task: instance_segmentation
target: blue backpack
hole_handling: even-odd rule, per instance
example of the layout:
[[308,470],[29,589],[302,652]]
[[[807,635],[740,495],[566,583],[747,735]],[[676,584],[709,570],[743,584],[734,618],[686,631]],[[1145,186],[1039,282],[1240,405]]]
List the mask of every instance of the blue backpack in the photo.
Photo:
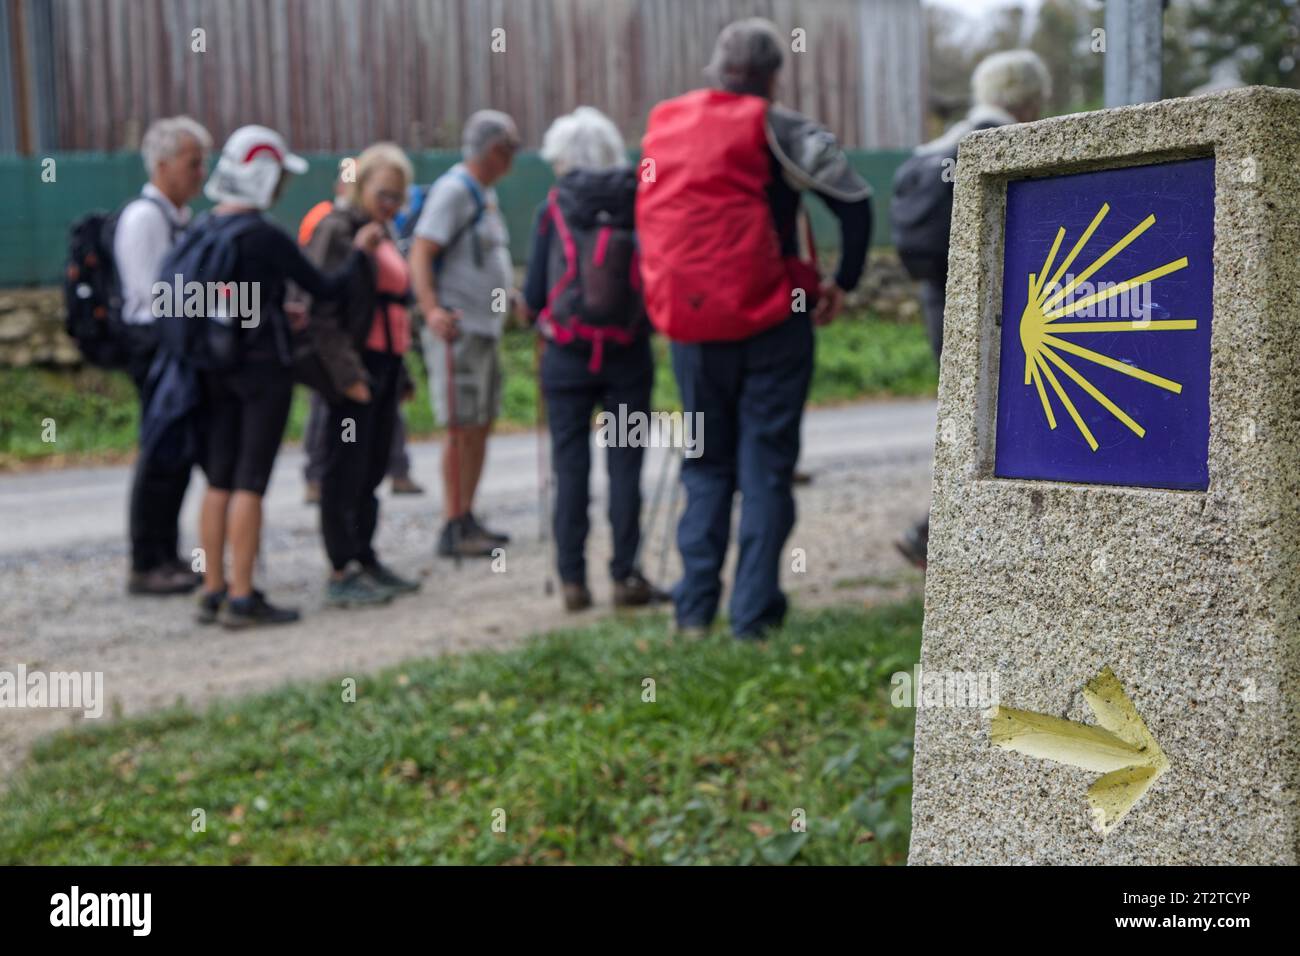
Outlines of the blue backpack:
[[[407,254],[414,237],[414,232],[432,185],[413,185],[409,188],[407,206],[395,217],[394,225],[398,233],[398,247],[403,255]],[[475,205],[475,214],[454,232],[441,252],[439,260],[471,229],[479,223],[486,209],[486,201],[478,184],[464,169],[455,171],[473,198]],[[451,175],[450,171],[443,175]]]
[[[231,281],[238,254],[236,239],[264,222],[260,214],[240,214],[217,216],[206,213],[199,217],[178,243],[170,250],[160,269],[159,280],[169,285],[181,283],[173,301],[173,314],[157,318],[160,347],[192,368],[211,371],[228,370],[238,363],[239,326],[236,318],[219,308],[214,316],[207,313],[209,283],[223,283]],[[191,281],[201,283],[204,287],[202,315],[186,315],[183,305],[187,297],[186,288]]]
[[430,185],[411,184],[408,188],[406,205],[398,212],[393,221],[394,228],[398,236],[399,247],[405,256],[429,191]]

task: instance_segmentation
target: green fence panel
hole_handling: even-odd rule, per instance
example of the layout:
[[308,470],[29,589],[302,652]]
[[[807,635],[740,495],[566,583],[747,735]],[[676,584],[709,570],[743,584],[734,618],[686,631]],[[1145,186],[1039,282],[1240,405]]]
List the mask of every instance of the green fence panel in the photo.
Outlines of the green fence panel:
[[[136,153],[69,153],[40,157],[0,157],[0,287],[59,283],[66,253],[66,233],[71,223],[90,210],[115,208],[137,194],[146,177],[140,158]],[[526,258],[534,214],[554,180],[549,166],[535,153],[520,154],[510,175],[496,187],[511,237],[511,253],[520,265]],[[270,216],[292,231],[311,205],[331,196],[341,155],[312,154],[308,172],[293,179]],[[873,187],[875,198],[873,245],[889,244],[887,205],[892,175],[907,154],[903,152],[852,151],[851,161]],[[428,183],[451,167],[460,157],[453,151],[430,151],[412,155],[418,181]],[[835,248],[838,240],[832,217],[815,199],[809,205],[819,248]],[[199,211],[211,204],[201,197],[194,204]]]

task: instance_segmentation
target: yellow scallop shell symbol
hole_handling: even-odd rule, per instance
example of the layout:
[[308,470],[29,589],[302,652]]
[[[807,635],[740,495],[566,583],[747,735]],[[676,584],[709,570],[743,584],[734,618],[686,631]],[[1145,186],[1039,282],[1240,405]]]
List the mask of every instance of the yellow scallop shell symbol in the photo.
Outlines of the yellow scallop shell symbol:
[[1056,429],[1056,420],[1045,380],[1095,453],[1099,445],[1053,371],[1053,365],[1139,437],[1145,436],[1145,430],[1058,353],[1064,352],[1178,394],[1183,389],[1180,384],[1079,345],[1062,337],[1074,333],[1195,330],[1196,319],[1058,322],[1105,300],[1120,295],[1188,266],[1188,257],[1183,257],[1061,306],[1060,302],[1151,227],[1157,219],[1151,214],[1060,289],[1056,286],[1111,209],[1105,202],[1050,279],[1046,280],[1065,237],[1065,227],[1060,227],[1040,271],[1029,275],[1027,301],[1020,320],[1020,339],[1025,355],[1025,386],[1035,385],[1050,429]]

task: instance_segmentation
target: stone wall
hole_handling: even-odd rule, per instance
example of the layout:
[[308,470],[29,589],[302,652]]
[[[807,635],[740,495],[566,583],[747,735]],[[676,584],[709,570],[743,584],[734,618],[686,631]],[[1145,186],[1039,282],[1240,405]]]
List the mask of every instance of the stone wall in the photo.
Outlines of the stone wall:
[[40,287],[27,289],[0,289],[0,367],[24,367],[34,365],[68,367],[80,364],[80,355],[75,343],[64,334],[64,315],[61,289],[56,287]]

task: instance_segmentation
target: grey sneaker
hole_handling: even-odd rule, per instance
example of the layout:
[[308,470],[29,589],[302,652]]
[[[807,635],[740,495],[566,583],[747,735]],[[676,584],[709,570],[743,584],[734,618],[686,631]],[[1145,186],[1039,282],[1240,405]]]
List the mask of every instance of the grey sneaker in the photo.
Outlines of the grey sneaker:
[[349,572],[341,579],[330,579],[327,586],[326,605],[342,608],[383,604],[391,600],[393,592],[377,585],[364,571],[355,570]]
[[417,592],[421,586],[420,582],[403,578],[381,563],[377,562],[372,565],[363,567],[364,573],[374,585],[381,589],[387,590],[395,594],[403,594]]

